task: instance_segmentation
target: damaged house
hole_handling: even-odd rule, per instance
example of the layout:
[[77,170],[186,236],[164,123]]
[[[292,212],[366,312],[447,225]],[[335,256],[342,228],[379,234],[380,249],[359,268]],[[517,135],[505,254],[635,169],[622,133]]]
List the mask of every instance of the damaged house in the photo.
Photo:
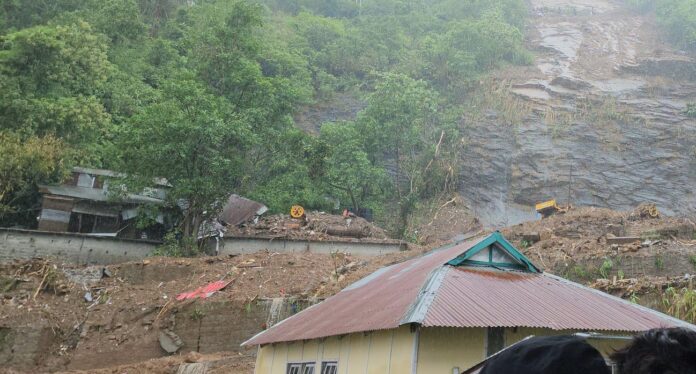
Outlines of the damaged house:
[[136,219],[145,206],[162,206],[166,195],[167,183],[163,180],[154,181],[154,186],[138,194],[130,193],[116,195],[110,191],[115,180],[124,176],[123,174],[108,170],[74,167],[70,178],[60,185],[39,185],[39,191],[42,196],[41,212],[38,218],[38,229],[45,231],[85,233],[96,235],[143,239],[160,239],[166,230],[167,218],[160,212],[153,218],[155,222],[146,229],[137,228]]
[[281,322],[242,344],[249,346],[258,346],[255,374],[319,374],[388,373],[458,374],[478,365],[482,360],[519,341],[531,336],[583,333],[589,336],[612,336],[620,339],[588,339],[603,355],[626,343],[622,337],[654,328],[667,327],[696,328],[692,325],[658,312],[544,272],[509,243],[499,232],[486,237],[457,243],[428,253],[420,257],[383,268],[344,289],[337,294]]

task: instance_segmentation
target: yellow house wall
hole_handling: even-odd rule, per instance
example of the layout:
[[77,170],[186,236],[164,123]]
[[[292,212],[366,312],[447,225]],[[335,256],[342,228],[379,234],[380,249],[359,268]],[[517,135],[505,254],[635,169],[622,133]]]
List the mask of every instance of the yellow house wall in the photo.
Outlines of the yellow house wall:
[[485,359],[485,328],[445,328],[435,327],[433,328],[421,328],[419,339],[417,372],[424,374],[451,374],[456,366],[462,371]]
[[338,361],[338,374],[387,374],[391,373],[406,374],[411,373],[411,366],[415,333],[411,333],[409,326],[403,326],[396,329],[365,333],[350,334],[342,337],[330,337],[322,339],[267,345],[259,347],[255,369],[255,374],[285,374],[289,362],[316,362],[315,373],[320,373],[321,361]]
[[411,332],[409,327],[403,326],[393,331],[394,337],[392,346],[391,361],[390,366],[391,370],[390,373],[399,374],[407,374],[411,372],[414,349],[414,344],[415,334]]
[[[288,362],[316,362],[315,373],[320,374],[321,361],[338,361],[338,374],[410,374],[413,360],[415,333],[407,326],[402,326],[396,329],[366,333],[359,333],[314,340],[268,345],[258,348],[255,374],[285,374]],[[422,328],[418,331],[417,348],[417,374],[449,374],[456,367],[463,371],[485,359],[486,328]],[[505,345],[508,346],[530,335],[545,336],[571,334],[576,331],[557,331],[548,329],[528,328],[505,328]],[[606,356],[628,342],[625,341],[588,339],[590,343]],[[623,335],[620,333],[606,332],[607,335]]]
[[350,346],[349,351],[349,358],[345,361],[345,365],[347,365],[347,370],[346,374],[365,374],[368,361],[368,355],[369,349],[368,345],[372,334],[366,336],[361,333],[357,334],[351,334],[349,341]]

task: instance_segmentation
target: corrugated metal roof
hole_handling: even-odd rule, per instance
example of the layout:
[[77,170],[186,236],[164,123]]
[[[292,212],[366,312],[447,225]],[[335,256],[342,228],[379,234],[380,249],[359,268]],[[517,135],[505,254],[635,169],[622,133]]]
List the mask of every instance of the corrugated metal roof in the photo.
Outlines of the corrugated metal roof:
[[287,319],[250,339],[243,345],[252,345],[311,339],[357,332],[396,328],[402,324],[417,323],[427,327],[439,326],[454,327],[537,327],[561,330],[570,329],[638,332],[657,327],[683,326],[696,329],[694,326],[654,311],[549,274],[497,270],[492,268],[454,267],[446,264],[487,238],[465,242],[431,252],[424,256],[384,268],[359,281],[321,303]]
[[463,243],[452,247],[434,251],[420,257],[384,268],[357,282],[330,298],[287,319],[249,340],[243,345],[254,345],[282,341],[291,341],[318,338],[362,331],[370,331],[395,328],[402,324],[402,320],[418,300],[423,287],[432,271],[437,269],[460,253],[476,244],[478,240]]
[[265,213],[268,209],[266,206],[258,202],[233,194],[229,198],[222,212],[218,218],[226,224],[236,226],[252,219],[257,215]]
[[527,327],[550,328],[556,330],[595,330],[636,332],[669,325],[674,326],[677,320],[671,319],[654,311],[650,311],[620,299],[547,274],[536,274],[488,269],[466,268],[451,268],[437,291],[437,295],[422,322],[424,327]]
[[[81,173],[88,174],[94,176],[104,176],[114,178],[122,178],[127,177],[127,174],[110,170],[104,169],[100,169],[84,167],[73,167],[72,172],[75,173]],[[156,185],[167,187],[171,187],[166,178],[154,178],[153,181]]]
[[[51,186],[45,185],[39,185],[39,192],[61,196],[65,196],[80,199],[103,202],[111,202],[112,200],[105,190],[101,189],[64,185]],[[139,204],[144,204],[148,203],[155,204],[163,204],[163,200],[157,198],[141,195],[133,194],[129,194],[123,198],[117,198],[112,201]]]

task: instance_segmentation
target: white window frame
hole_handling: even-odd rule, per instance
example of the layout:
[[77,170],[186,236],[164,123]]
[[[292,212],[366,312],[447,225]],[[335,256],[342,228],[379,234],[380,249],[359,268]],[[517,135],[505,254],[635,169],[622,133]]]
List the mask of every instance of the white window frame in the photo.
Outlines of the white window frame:
[[[288,362],[286,369],[286,374],[316,374],[316,362]],[[306,371],[311,368],[311,372]],[[297,371],[293,370],[297,368]]]
[[322,361],[321,366],[321,373],[319,374],[337,374],[338,372],[338,361]]

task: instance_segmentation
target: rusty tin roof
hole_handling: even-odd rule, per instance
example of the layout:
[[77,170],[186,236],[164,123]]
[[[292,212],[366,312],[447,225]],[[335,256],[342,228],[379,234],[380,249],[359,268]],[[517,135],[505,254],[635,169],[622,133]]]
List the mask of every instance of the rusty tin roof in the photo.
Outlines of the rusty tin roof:
[[229,196],[229,197],[227,202],[219,216],[218,219],[229,225],[236,226],[251,220],[256,216],[260,215],[268,211],[268,208],[264,205],[258,202],[233,194]]
[[584,330],[640,332],[651,328],[681,326],[696,329],[693,325],[604,293],[546,273],[534,272],[538,269],[531,264],[530,271],[507,270],[498,267],[465,265],[453,266],[469,251],[480,250],[481,245],[503,241],[518,256],[522,256],[497,232],[488,237],[462,242],[430,252],[426,255],[381,269],[346,288],[337,294],[281,322],[247,341],[242,345],[253,345],[321,338],[343,334],[396,328],[401,325],[413,323],[426,327],[535,327],[559,330]]

